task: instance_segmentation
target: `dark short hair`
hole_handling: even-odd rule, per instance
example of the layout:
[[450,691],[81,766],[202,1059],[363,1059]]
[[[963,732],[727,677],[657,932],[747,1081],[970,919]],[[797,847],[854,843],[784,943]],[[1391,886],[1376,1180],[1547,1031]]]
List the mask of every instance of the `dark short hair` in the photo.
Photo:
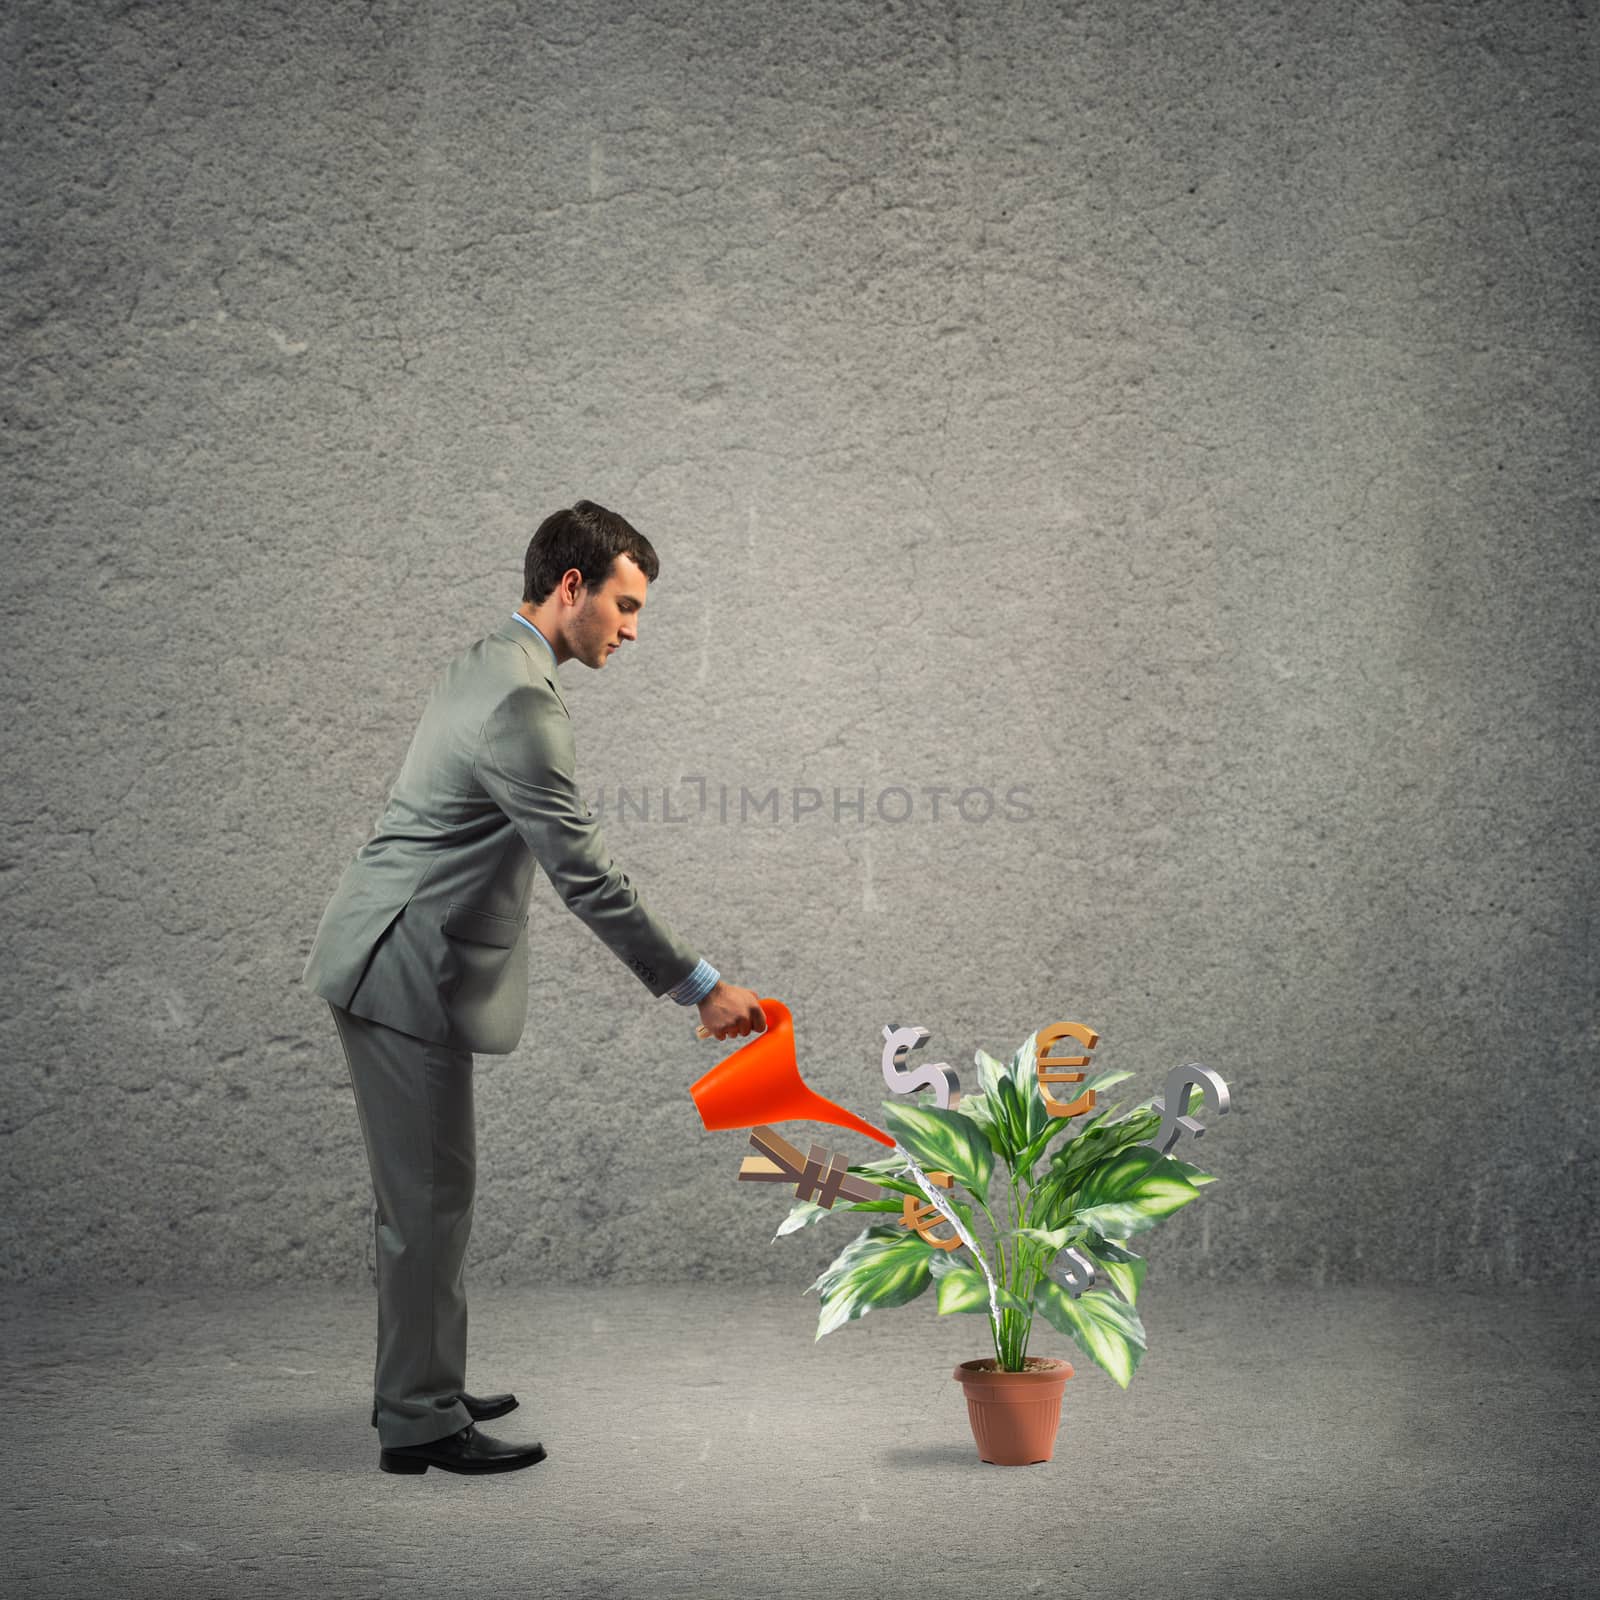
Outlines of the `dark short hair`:
[[527,548],[524,565],[524,602],[541,603],[555,588],[566,571],[575,567],[582,573],[584,584],[593,591],[601,589],[612,571],[616,556],[625,554],[638,564],[648,581],[654,582],[659,572],[659,559],[649,541],[621,516],[589,500],[580,500],[573,507],[555,512],[541,522]]

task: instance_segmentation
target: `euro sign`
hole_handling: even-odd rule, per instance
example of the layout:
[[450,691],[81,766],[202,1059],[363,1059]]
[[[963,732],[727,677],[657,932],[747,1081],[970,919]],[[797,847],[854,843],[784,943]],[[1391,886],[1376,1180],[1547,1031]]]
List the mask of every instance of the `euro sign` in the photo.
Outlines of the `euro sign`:
[[1061,1083],[1081,1083],[1086,1074],[1079,1069],[1089,1065],[1089,1055],[1050,1058],[1048,1052],[1060,1039],[1073,1038],[1087,1050],[1092,1050],[1099,1041],[1098,1033],[1082,1024],[1073,1022],[1058,1022],[1038,1031],[1036,1038],[1036,1075],[1042,1101],[1048,1114],[1053,1117],[1069,1118],[1093,1108],[1096,1097],[1095,1090],[1086,1090],[1070,1103],[1054,1099],[1047,1085]]
[[1198,1063],[1190,1063],[1172,1068],[1168,1075],[1164,1096],[1153,1099],[1152,1107],[1163,1119],[1155,1137],[1148,1143],[1162,1154],[1169,1154],[1184,1132],[1197,1139],[1206,1131],[1204,1126],[1185,1113],[1191,1086],[1201,1088],[1204,1104],[1219,1116],[1230,1111],[1230,1096],[1226,1084],[1218,1074]]
[[[962,1242],[958,1234],[953,1233],[948,1238],[936,1235],[935,1229],[949,1221],[933,1203],[908,1194],[903,1197],[900,1224],[913,1230],[925,1242],[937,1249],[950,1250],[957,1248]],[[949,1189],[953,1184],[953,1175],[941,1172],[932,1172],[925,1175],[933,1186]]]
[[891,1092],[901,1095],[913,1094],[928,1087],[935,1091],[935,1105],[948,1109],[960,1088],[958,1076],[949,1065],[924,1063],[913,1067],[908,1062],[904,1071],[900,1070],[900,1056],[921,1047],[931,1036],[926,1028],[912,1026],[898,1026],[891,1023],[883,1027],[882,1034],[885,1044],[882,1056],[883,1079]]

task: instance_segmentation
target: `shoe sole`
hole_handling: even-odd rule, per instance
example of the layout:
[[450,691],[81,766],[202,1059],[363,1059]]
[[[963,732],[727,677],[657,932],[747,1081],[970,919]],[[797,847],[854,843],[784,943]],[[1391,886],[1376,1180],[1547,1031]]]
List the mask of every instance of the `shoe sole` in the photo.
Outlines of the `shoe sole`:
[[470,1462],[451,1462],[401,1454],[397,1451],[380,1450],[380,1470],[397,1475],[418,1475],[426,1472],[430,1466],[457,1474],[473,1475],[511,1471],[536,1464],[546,1459],[547,1453],[541,1444],[535,1452],[504,1459]]

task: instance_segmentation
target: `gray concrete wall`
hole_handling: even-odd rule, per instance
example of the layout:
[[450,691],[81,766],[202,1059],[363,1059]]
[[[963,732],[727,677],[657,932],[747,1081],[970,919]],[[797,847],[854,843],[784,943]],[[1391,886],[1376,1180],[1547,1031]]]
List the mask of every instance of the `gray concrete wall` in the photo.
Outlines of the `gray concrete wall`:
[[[792,1006],[807,1078],[862,1114],[878,1114],[881,1023],[920,1022],[955,1064],[1065,1016],[1093,1023],[1135,1100],[1188,1058],[1223,1072],[1237,1105],[1198,1151],[1222,1180],[1147,1243],[1159,1277],[1322,1282],[1592,1283],[1600,1266],[1596,1202],[1596,22],[1572,5],[987,4],[19,4],[3,21],[5,628],[2,1277],[251,1283],[361,1274],[370,1195],[352,1097],[326,1008],[297,982],[322,905],[381,808],[434,672],[517,603],[524,544],[545,512],[589,495],[632,517],[663,555],[639,639],[601,674],[563,667],[587,788],[653,797],[608,839],[655,909],[730,976]],[[539,887],[530,1026],[516,1054],[477,1062],[480,1174],[473,1279],[807,1281],[852,1225],[769,1244],[782,1200],[734,1182],[741,1137],[701,1131],[686,1086],[720,1056]],[[721,823],[721,785],[821,791],[820,814]],[[971,821],[920,791],[1027,788],[1027,817]]]

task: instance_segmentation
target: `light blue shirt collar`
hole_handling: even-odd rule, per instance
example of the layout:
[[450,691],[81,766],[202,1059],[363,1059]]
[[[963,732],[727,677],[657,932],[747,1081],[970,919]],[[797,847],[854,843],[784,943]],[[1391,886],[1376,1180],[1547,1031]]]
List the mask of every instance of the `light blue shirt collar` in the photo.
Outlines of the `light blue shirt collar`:
[[551,654],[553,663],[558,665],[553,647],[538,628],[519,612],[513,612],[512,616],[524,625],[545,643]]

